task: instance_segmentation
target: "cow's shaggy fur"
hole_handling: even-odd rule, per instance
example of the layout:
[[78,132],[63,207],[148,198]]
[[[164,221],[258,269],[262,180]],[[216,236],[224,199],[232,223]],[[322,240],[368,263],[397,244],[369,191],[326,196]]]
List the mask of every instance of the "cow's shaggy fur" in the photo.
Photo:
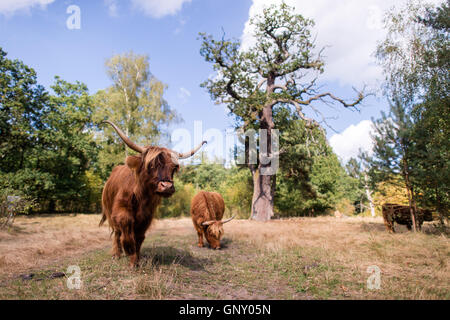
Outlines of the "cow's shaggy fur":
[[[395,222],[402,225],[406,225],[409,231],[411,230],[413,225],[409,206],[405,206],[393,204],[384,204],[382,207],[382,212],[384,221],[386,228],[389,232],[395,233],[394,224]],[[422,225],[424,221],[431,221],[433,220],[431,211],[427,209],[417,209],[416,217],[416,225],[420,231]]]
[[[224,233],[222,219],[224,214],[225,206],[224,200],[219,193],[213,192],[200,191],[199,193],[195,195],[191,202],[191,209],[190,211],[193,223],[198,235],[198,246],[203,248],[203,234],[212,249],[220,249],[220,240]],[[202,225],[207,222],[211,223],[208,225]]]
[[[107,220],[114,236],[113,245],[113,257],[119,258],[123,250],[129,256],[131,266],[138,264],[141,245],[145,238],[145,233],[151,223],[157,207],[161,201],[161,197],[167,197],[173,194],[175,190],[173,186],[173,175],[178,168],[178,163],[171,154],[169,149],[157,147],[148,147],[143,153],[137,156],[127,156],[125,165],[120,165],[113,169],[112,173],[105,185],[102,196],[103,215],[100,224]],[[164,187],[160,187],[162,182]]]

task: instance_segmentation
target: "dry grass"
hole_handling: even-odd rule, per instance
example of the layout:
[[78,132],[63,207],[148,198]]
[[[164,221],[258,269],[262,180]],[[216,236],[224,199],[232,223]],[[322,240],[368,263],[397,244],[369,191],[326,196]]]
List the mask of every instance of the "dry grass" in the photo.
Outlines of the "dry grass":
[[22,216],[17,218],[13,227],[7,230],[0,230],[0,273],[17,272],[33,268],[37,268],[74,255],[78,255],[87,251],[101,248],[109,245],[109,233],[106,226],[99,228],[100,215],[42,215],[40,216]]
[[[305,270],[310,266],[322,266],[324,269],[312,279],[307,279],[304,289],[311,289],[310,284],[320,291],[324,289],[325,298],[336,296],[359,298],[450,299],[450,243],[448,237],[442,234],[433,236],[434,228],[431,224],[426,224],[422,233],[414,234],[408,231],[402,226],[395,227],[400,231],[396,234],[390,234],[386,232],[381,218],[355,218],[337,219],[333,217],[322,217],[318,218],[305,218],[259,223],[251,221],[236,221],[228,231],[230,238],[243,240],[275,256],[288,256],[294,252],[298,252],[297,267],[294,261],[287,273],[291,276],[296,272],[306,274]],[[381,268],[382,290],[367,291],[366,282],[368,277],[367,268],[374,265]],[[333,286],[329,282],[337,284]]]
[[[112,261],[109,254],[110,246],[108,227],[98,228],[99,215],[18,218],[15,231],[0,233],[0,284],[0,298],[89,299],[194,299],[202,298],[217,299],[450,299],[450,268],[449,263],[450,249],[448,236],[435,233],[430,224],[424,226],[424,233],[414,234],[401,227],[396,235],[387,233],[380,218],[351,218],[337,219],[333,217],[300,218],[262,223],[245,220],[235,220],[226,225],[222,251],[196,247],[196,234],[189,218],[156,220],[143,246],[143,258],[139,270],[130,269],[126,260]],[[83,288],[79,290],[68,290],[65,285],[66,278],[50,280],[44,276],[52,270],[64,271],[70,263],[79,265],[83,274]],[[368,290],[366,284],[368,276],[367,266],[377,265],[381,270],[381,290]],[[42,273],[43,281],[17,279],[17,275],[25,270]]]

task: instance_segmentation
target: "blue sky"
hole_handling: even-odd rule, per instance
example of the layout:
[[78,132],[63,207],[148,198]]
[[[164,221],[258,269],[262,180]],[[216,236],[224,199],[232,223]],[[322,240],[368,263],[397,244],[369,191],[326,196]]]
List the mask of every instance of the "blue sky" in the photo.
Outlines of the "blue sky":
[[[70,82],[78,80],[87,84],[92,94],[112,84],[105,73],[104,60],[113,55],[133,50],[136,54],[149,54],[151,72],[169,87],[164,97],[185,121],[177,126],[193,132],[194,121],[199,120],[203,122],[203,131],[209,128],[215,128],[223,132],[232,126],[232,119],[226,115],[223,106],[214,105],[206,91],[198,86],[212,74],[212,66],[204,61],[199,52],[200,42],[197,38],[200,31],[220,37],[224,28],[227,37],[239,38],[248,44],[250,31],[247,20],[263,6],[278,0],[130,0],[124,1],[106,0],[102,1],[26,0],[18,2],[11,0],[3,0],[0,4],[0,46],[7,52],[9,58],[18,58],[37,71],[39,82],[49,89],[55,74]],[[363,84],[369,84],[371,89],[377,88],[381,75],[371,54],[382,35],[380,23],[383,10],[394,4],[393,0],[342,1],[318,0],[314,3],[304,0],[286,0],[296,7],[297,11],[316,20],[316,33],[318,46],[331,46],[326,50],[327,63],[322,82],[325,91],[331,91],[345,99],[353,96],[352,85],[361,88]],[[370,144],[368,133],[371,117],[378,117],[381,109],[386,109],[386,103],[381,96],[367,98],[360,112],[352,112],[336,105],[336,110],[325,108],[325,114],[339,118],[328,121],[339,134],[327,129],[329,139],[336,152],[345,159],[361,146],[367,148]],[[69,30],[65,23],[70,15],[65,12],[70,5],[78,5],[81,11],[81,30]]]

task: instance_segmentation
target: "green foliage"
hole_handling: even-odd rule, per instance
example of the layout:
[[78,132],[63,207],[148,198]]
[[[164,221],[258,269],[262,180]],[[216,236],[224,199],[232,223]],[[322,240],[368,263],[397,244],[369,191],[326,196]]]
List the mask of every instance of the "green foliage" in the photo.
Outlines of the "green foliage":
[[345,215],[350,216],[355,214],[356,210],[355,206],[353,202],[347,198],[342,198],[335,206],[336,210]]
[[219,72],[220,76],[206,81],[201,86],[206,88],[210,94],[212,99],[218,103],[226,103],[230,111],[236,116],[238,121],[244,121],[246,125],[257,124],[260,119],[258,112],[266,105],[277,99],[295,99],[306,93],[301,86],[296,86],[295,81],[289,82],[289,88],[282,93],[268,92],[260,84],[261,78],[277,77],[282,78],[289,76],[294,80],[298,75],[294,73],[301,69],[323,72],[323,63],[320,57],[314,59],[313,54],[314,45],[311,36],[312,21],[301,16],[292,14],[293,9],[284,3],[279,6],[273,5],[265,9],[262,14],[255,16],[250,22],[255,28],[253,35],[255,44],[250,48],[242,49],[239,40],[214,40],[212,36],[201,33],[200,37],[202,41],[200,52],[207,62],[213,63],[214,70]]
[[361,162],[354,158],[351,158],[344,167],[353,184],[352,192],[353,191],[352,197],[355,201],[356,208],[355,209],[357,213],[361,213],[365,211],[365,208],[368,208],[370,205],[370,200],[368,197],[367,190],[370,196],[372,192],[370,189],[370,181],[368,176],[367,169],[363,167]]
[[35,71],[18,60],[10,60],[6,57],[7,53],[0,48],[0,155],[0,168],[3,173],[8,173],[17,171],[25,168],[27,159],[35,146],[39,144],[39,132],[46,127],[42,120],[42,115],[48,113],[48,94],[43,87],[37,84]]
[[181,180],[185,183],[191,183],[197,190],[214,191],[219,190],[221,185],[226,179],[229,175],[228,171],[222,164],[212,163],[206,158],[204,158],[203,163],[200,165],[189,166],[181,167],[179,174]]
[[97,148],[93,140],[92,127],[92,116],[93,102],[86,86],[79,82],[71,84],[56,77],[55,84],[51,87],[55,94],[50,96],[49,103],[51,110],[44,119],[49,129],[41,131],[42,140],[47,144],[38,159],[40,169],[53,174],[54,190],[48,199],[54,201],[73,202],[83,198],[83,191],[87,188],[83,181],[85,172],[91,164],[96,162]]
[[277,183],[275,203],[276,208],[281,216],[296,216],[324,214],[330,209],[334,209],[339,202],[345,198],[352,203],[358,200],[357,181],[348,175],[342,167],[337,157],[327,143],[323,131],[318,128],[310,130],[306,129],[307,124],[294,113],[288,109],[282,108],[276,108],[274,118],[277,125],[282,133],[279,137],[283,152],[280,156],[280,172],[277,177]]
[[371,166],[371,176],[374,183],[389,180],[398,175],[402,175],[405,179],[407,174],[410,176],[413,169],[412,165],[414,153],[414,144],[412,138],[412,130],[414,126],[413,120],[404,105],[400,100],[396,100],[390,107],[390,112],[387,116],[383,111],[380,119],[373,119],[375,134],[371,137],[374,141],[374,155],[370,162]]
[[449,96],[450,84],[449,72],[450,66],[449,34],[450,28],[450,1],[446,0],[437,8],[428,8],[424,17],[418,17],[418,21],[430,30],[427,49],[424,53],[422,64],[425,71],[420,85],[424,88],[425,95],[422,103],[417,104],[411,113],[415,121],[414,136],[417,151],[415,156],[416,170],[415,184],[419,193],[418,198],[423,206],[435,208],[440,215],[442,223],[444,217],[449,218],[450,204],[450,156],[449,152],[450,148],[450,120],[448,116],[450,109],[450,100]]
[[[200,53],[206,61],[212,63],[217,74],[200,85],[207,89],[213,101],[225,104],[236,121],[236,127],[245,131],[253,128],[258,136],[258,129],[272,130],[276,129],[283,133],[280,144],[283,155],[281,161],[283,174],[292,180],[287,185],[280,188],[276,186],[280,181],[275,174],[269,177],[262,174],[266,164],[248,164],[254,183],[254,192],[252,202],[252,219],[267,221],[273,214],[273,205],[280,201],[280,197],[275,194],[275,190],[282,191],[300,190],[312,195],[314,191],[309,180],[310,173],[313,162],[311,158],[314,150],[323,148],[324,135],[321,126],[317,120],[306,117],[303,108],[310,107],[320,117],[322,112],[312,105],[318,101],[329,103],[338,102],[348,108],[354,107],[364,99],[364,94],[360,93],[354,103],[348,103],[329,92],[321,92],[316,82],[318,75],[323,72],[324,63],[321,55],[313,52],[315,47],[311,32],[314,22],[294,13],[294,9],[283,2],[268,7],[251,19],[250,24],[253,30],[252,37],[252,44],[247,48],[242,47],[239,40],[215,40],[212,36],[200,33],[202,44]],[[291,204],[295,201],[291,193],[285,196],[292,199]],[[294,210],[293,206],[285,206],[286,210]],[[270,138],[267,146],[271,150]],[[327,206],[319,204],[320,209]],[[278,197],[278,201],[273,200]]]
[[226,178],[222,183],[219,189],[219,191],[223,196],[229,212],[239,218],[246,219],[250,217],[252,196],[253,194],[253,187],[251,174],[248,170],[241,168],[233,167],[227,170],[228,172]]
[[171,217],[190,216],[190,208],[191,200],[195,194],[195,189],[193,185],[189,183],[183,183],[179,178],[175,178],[175,183],[176,191],[172,197],[163,199],[162,204],[158,211],[160,217]]
[[358,200],[358,181],[347,174],[341,165],[336,155],[329,148],[326,152],[313,157],[310,172],[308,172],[308,180],[298,180],[287,175],[280,177],[277,189],[276,206],[282,216],[302,216],[306,215],[313,216],[327,213],[329,209],[336,209],[336,206],[345,199],[352,204]]
[[395,176],[390,180],[379,182],[376,186],[376,191],[374,194],[374,203],[376,207],[377,212],[381,213],[382,205],[386,203],[392,203],[402,205],[409,205],[408,200],[408,196],[405,188],[402,182],[403,177],[399,176]]
[[252,178],[250,172],[242,168],[235,167],[227,168],[220,164],[215,163],[211,163],[206,159],[203,164],[199,165],[181,167],[180,171],[178,175],[182,183],[195,187],[195,193],[201,190],[218,192],[224,197],[226,208],[230,213],[235,214],[241,218],[248,218],[250,214],[252,191]]
[[[106,61],[107,74],[112,81],[113,85],[96,93],[94,97],[96,107],[93,119],[97,122],[107,119],[118,125],[130,139],[140,145],[158,144],[168,140],[165,129],[168,124],[179,121],[179,117],[163,98],[167,86],[153,76],[150,71],[147,55],[138,55],[130,52],[125,54],[114,55]],[[98,136],[97,142],[101,147],[99,156],[98,169],[105,180],[114,166],[122,162],[129,151],[110,126],[102,126],[102,131]]]
[[[378,181],[389,180],[394,175],[401,173],[405,179],[405,187],[412,192],[412,199],[416,198],[421,206],[433,208],[440,213],[441,219],[449,216],[450,201],[449,196],[450,175],[449,170],[449,139],[450,123],[447,116],[450,110],[450,100],[448,95],[450,88],[449,69],[450,65],[449,44],[449,1],[444,1],[438,8],[411,0],[404,6],[388,13],[385,20],[388,33],[385,41],[378,46],[377,55],[384,69],[386,77],[386,93],[394,102],[390,109],[394,116],[393,121],[382,115],[382,119],[378,121],[378,131],[383,133],[376,143],[376,154],[378,158],[372,171],[378,177]],[[383,145],[384,137],[388,141]],[[385,174],[390,172],[391,177]]]
[[1,149],[0,187],[16,190],[29,197],[36,199],[41,210],[55,211],[57,200],[66,206],[70,203],[74,204],[84,198],[86,187],[82,181],[86,170],[96,159],[97,150],[91,134],[92,99],[85,85],[81,83],[70,84],[56,77],[55,83],[52,87],[53,94],[46,92],[42,86],[37,85],[35,72],[21,62],[8,60],[5,52],[1,50],[0,75],[2,84],[1,103]]
[[31,199],[19,191],[6,188],[0,188],[0,229],[5,228],[11,227],[17,214],[28,213],[35,206],[35,202]]
[[89,170],[85,171],[82,182],[82,186],[83,188],[80,194],[81,198],[79,201],[80,206],[83,208],[82,212],[101,212],[101,203],[102,193],[104,182],[98,174],[91,168]]

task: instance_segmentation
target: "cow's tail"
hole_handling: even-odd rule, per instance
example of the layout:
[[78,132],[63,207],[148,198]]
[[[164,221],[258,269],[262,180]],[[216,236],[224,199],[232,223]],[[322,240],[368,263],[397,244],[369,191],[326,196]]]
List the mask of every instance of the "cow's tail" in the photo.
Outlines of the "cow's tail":
[[203,196],[205,200],[207,209],[209,212],[209,218],[208,216],[207,220],[216,220],[216,217],[215,212],[211,206],[211,204],[209,200],[208,202],[208,198],[206,194],[207,193],[203,193]]
[[99,223],[99,227],[103,225],[103,224],[106,220],[107,219],[105,214],[103,211],[102,217]]

